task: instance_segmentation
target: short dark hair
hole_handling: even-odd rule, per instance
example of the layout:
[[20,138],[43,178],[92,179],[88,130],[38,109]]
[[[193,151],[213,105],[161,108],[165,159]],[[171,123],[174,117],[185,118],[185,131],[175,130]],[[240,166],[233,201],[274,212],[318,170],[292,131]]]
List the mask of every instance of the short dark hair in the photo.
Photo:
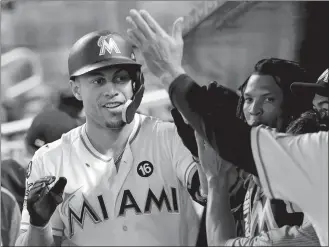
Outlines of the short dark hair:
[[[275,58],[270,58],[266,59],[263,59],[257,62],[254,68],[253,74],[268,75],[272,76],[274,80],[278,85],[281,89],[283,93],[283,103],[282,108],[283,112],[284,124],[283,129],[292,121],[296,119],[304,112],[312,108],[312,99],[298,97],[291,92],[290,87],[293,82],[304,81],[310,81],[311,77],[309,73],[305,69],[301,67],[299,63],[293,61]],[[243,110],[244,99],[243,94],[248,82],[251,75],[250,75],[239,88],[241,94],[238,105],[236,115],[241,119],[245,121]]]

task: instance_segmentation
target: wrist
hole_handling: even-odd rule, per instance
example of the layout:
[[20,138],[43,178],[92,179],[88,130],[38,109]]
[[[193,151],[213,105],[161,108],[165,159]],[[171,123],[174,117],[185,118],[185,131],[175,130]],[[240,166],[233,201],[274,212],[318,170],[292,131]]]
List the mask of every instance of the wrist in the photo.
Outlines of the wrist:
[[49,226],[50,225],[48,221],[46,224],[42,225],[36,225],[31,222],[30,223],[30,227],[36,230],[38,230],[42,231],[46,230]]
[[162,83],[165,87],[167,89],[169,89],[171,83],[179,76],[186,73],[184,69],[181,67],[177,67],[179,68],[174,68],[170,69],[166,72],[161,75],[160,78],[160,79]]
[[39,219],[38,220],[36,219],[33,220],[30,216],[30,225],[37,228],[43,228],[47,226],[49,222],[50,221],[46,221]]
[[207,176],[208,186],[208,190],[211,189],[228,188],[228,182],[226,177],[225,176],[221,176],[218,175],[214,176]]

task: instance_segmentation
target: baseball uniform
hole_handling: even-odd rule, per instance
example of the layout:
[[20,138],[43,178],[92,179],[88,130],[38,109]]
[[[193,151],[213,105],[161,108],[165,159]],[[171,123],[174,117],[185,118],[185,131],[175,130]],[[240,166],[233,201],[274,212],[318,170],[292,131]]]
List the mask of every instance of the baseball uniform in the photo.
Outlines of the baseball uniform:
[[[57,208],[51,219],[53,235],[64,237],[63,244],[98,246],[105,245],[138,245],[142,246],[157,245],[195,245],[198,232],[199,220],[187,189],[189,182],[196,171],[196,166],[189,152],[181,142],[174,124],[161,121],[157,119],[135,114],[135,124],[126,146],[122,154],[120,167],[118,172],[112,158],[100,154],[92,145],[87,137],[85,124],[70,131],[59,140],[44,146],[37,151],[30,164],[27,173],[27,195],[34,181],[42,177],[52,175],[58,177],[63,176],[67,178],[67,183],[63,196],[63,202]],[[29,223],[29,213],[24,205],[21,227],[22,230],[27,230]]]
[[262,126],[252,129],[251,138],[252,150],[259,175],[260,180],[266,194],[270,198],[275,198],[288,200],[297,204],[309,218],[313,224],[322,245],[328,245],[328,132],[320,132],[313,134],[307,134],[296,136],[278,133],[274,130]]

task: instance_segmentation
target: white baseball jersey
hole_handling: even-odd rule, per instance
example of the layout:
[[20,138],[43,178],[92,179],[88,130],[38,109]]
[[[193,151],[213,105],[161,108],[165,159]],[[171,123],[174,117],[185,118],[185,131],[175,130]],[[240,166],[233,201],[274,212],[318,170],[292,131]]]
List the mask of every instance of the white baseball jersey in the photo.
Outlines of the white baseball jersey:
[[267,196],[273,198],[287,200],[297,204],[308,217],[311,221],[317,233],[322,245],[328,245],[328,132],[321,132],[310,134],[306,134],[295,136],[279,133],[272,129],[261,126],[252,129],[251,134],[252,149],[260,180]]
[[[67,180],[62,202],[57,208],[51,220],[53,235],[64,236],[65,244],[97,246],[108,245],[138,245],[142,246],[153,245],[195,245],[199,227],[199,219],[194,209],[192,200],[187,190],[189,179],[196,170],[196,165],[193,161],[192,156],[182,143],[173,123],[163,122],[157,119],[136,114],[136,121],[122,157],[118,173],[112,158],[100,154],[92,145],[87,137],[85,124],[63,135],[61,139],[45,146],[37,151],[27,172],[27,194],[34,181],[42,177],[52,175],[58,177],[65,176]],[[29,213],[24,205],[22,218],[21,229],[27,229],[29,222]]]

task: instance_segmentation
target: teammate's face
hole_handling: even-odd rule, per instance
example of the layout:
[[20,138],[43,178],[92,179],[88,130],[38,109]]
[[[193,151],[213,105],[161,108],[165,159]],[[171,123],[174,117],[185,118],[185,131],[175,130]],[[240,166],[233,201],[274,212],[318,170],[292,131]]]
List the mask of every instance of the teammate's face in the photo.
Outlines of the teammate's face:
[[243,94],[244,100],[243,110],[245,118],[247,122],[250,126],[257,126],[263,124],[275,128],[279,128],[282,121],[282,111],[283,95],[282,91],[275,81],[273,77],[268,75],[261,75],[253,74],[249,79],[246,86]]
[[122,113],[124,105],[133,95],[132,83],[128,72],[121,68],[110,67],[110,68],[99,69],[78,77],[78,82],[76,83],[77,87],[76,90],[79,90],[79,93],[83,102],[86,118],[86,119],[103,127],[114,129],[122,128],[125,124],[122,118]]
[[315,108],[315,109],[319,111],[320,110],[324,110],[328,111],[329,107],[329,104],[328,97],[317,95],[319,94],[315,94],[315,96],[313,100],[313,105]]
[[328,125],[329,115],[329,104],[328,97],[323,96],[316,94],[313,100],[313,105],[314,109],[320,113],[320,117],[322,121],[323,120],[326,125]]

